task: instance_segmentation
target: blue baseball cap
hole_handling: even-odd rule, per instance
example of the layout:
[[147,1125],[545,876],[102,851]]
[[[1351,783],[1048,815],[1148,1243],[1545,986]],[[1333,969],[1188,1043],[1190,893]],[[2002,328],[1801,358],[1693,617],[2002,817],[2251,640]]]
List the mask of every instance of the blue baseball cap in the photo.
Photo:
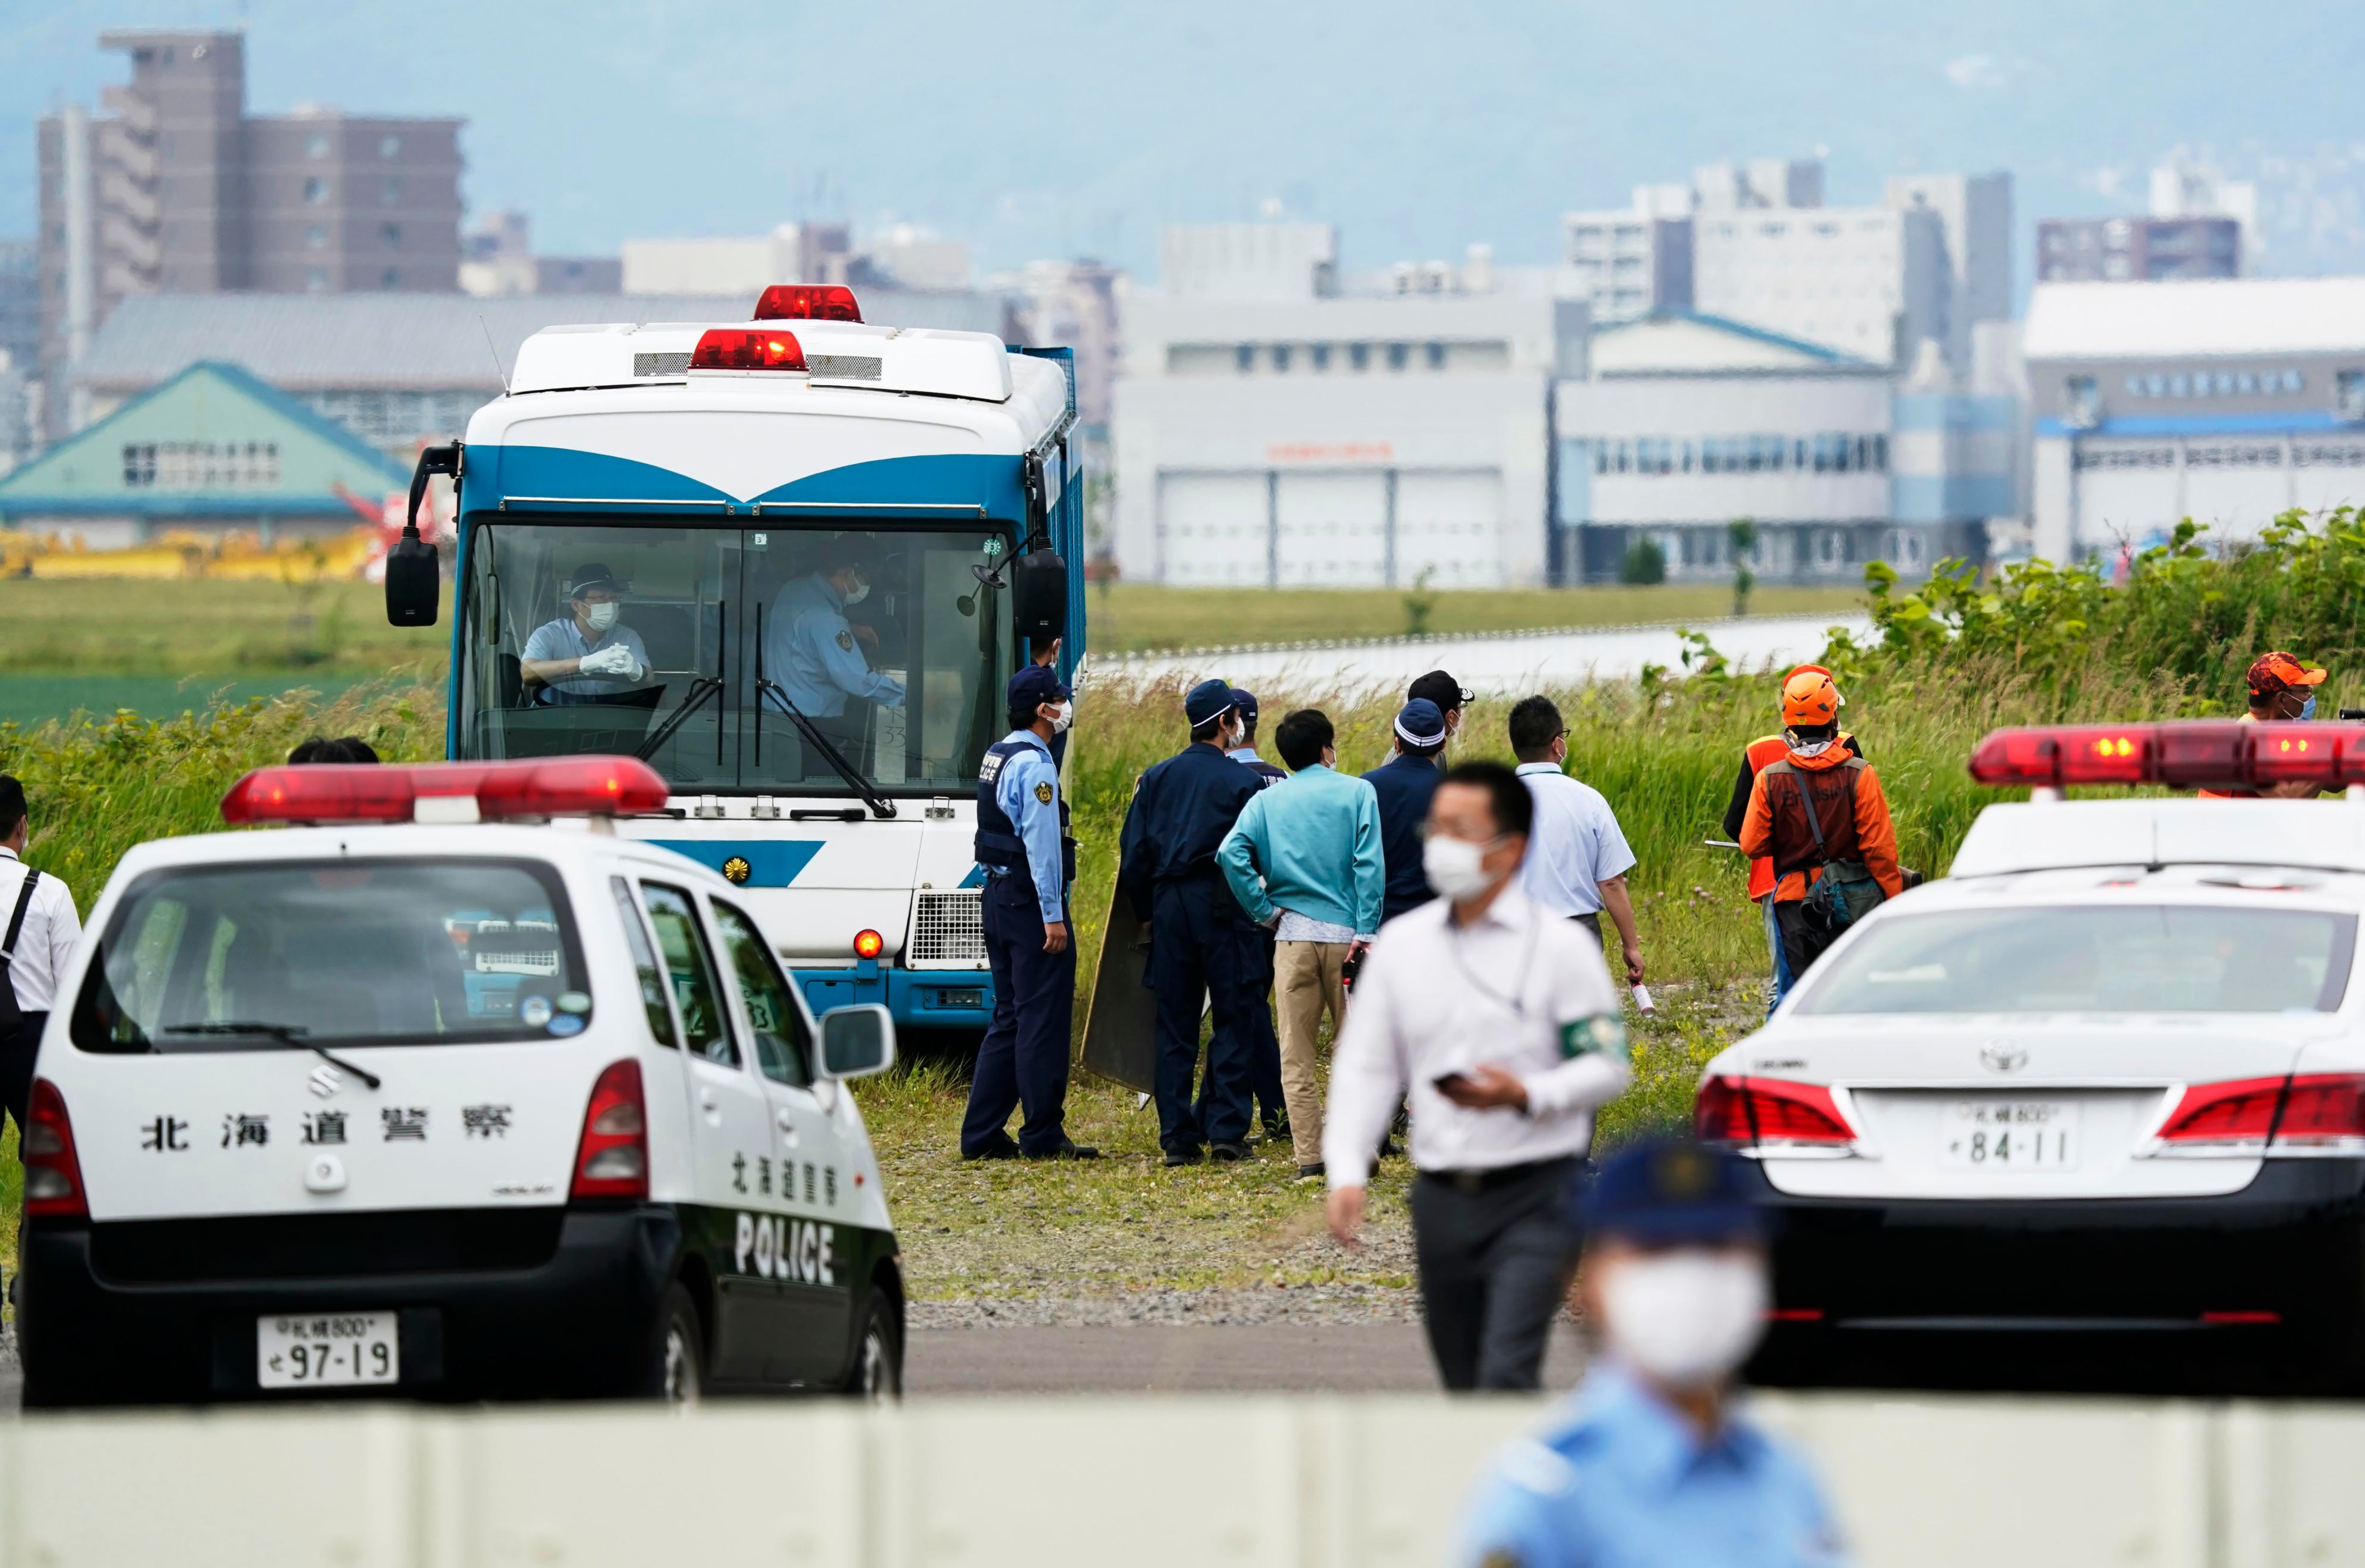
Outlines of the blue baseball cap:
[[1042,703],[1065,701],[1070,695],[1070,689],[1059,680],[1055,670],[1049,666],[1029,665],[1012,677],[1006,687],[1007,708],[1012,711],[1030,713]]
[[1259,716],[1259,704],[1254,694],[1245,689],[1234,688],[1229,692],[1231,702],[1244,722],[1254,724]]
[[1425,698],[1416,698],[1404,704],[1394,722],[1395,734],[1402,740],[1416,746],[1429,746],[1442,742],[1446,735],[1446,722],[1443,712],[1435,701]]
[[1751,1196],[1745,1162],[1735,1155],[1686,1139],[1656,1139],[1620,1152],[1587,1183],[1570,1194],[1576,1216],[1590,1236],[1612,1237],[1648,1246],[1762,1244],[1765,1238],[1765,1216]]
[[1184,699],[1185,714],[1190,724],[1194,728],[1233,710],[1236,704],[1232,689],[1223,679],[1207,679],[1193,687]]

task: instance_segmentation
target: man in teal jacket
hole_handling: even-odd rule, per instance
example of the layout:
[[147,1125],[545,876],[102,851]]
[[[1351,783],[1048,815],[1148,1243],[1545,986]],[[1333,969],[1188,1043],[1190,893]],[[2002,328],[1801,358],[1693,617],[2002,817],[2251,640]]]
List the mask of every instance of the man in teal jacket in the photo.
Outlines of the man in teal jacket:
[[1335,771],[1335,732],[1327,716],[1310,708],[1288,714],[1275,732],[1277,746],[1293,777],[1252,797],[1218,848],[1217,858],[1236,899],[1250,918],[1275,931],[1275,980],[1283,1091],[1300,1181],[1320,1180],[1326,1173],[1322,1157],[1322,1102],[1315,1083],[1317,1029],[1327,1007],[1336,1034],[1346,1007],[1343,965],[1370,943],[1379,925],[1386,884],[1377,796],[1370,783]]

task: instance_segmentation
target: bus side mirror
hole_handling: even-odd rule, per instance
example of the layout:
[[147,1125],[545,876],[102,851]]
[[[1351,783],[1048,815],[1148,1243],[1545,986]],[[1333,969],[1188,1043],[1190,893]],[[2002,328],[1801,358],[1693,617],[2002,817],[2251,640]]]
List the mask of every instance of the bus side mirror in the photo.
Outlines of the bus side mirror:
[[1010,570],[1014,580],[1014,609],[1016,634],[1040,650],[1066,633],[1068,605],[1068,566],[1048,545],[1039,545],[1018,557]]
[[457,478],[462,469],[462,444],[455,442],[422,449],[412,476],[403,532],[387,553],[385,585],[388,624],[399,627],[432,627],[439,619],[441,564],[435,546],[421,537],[417,518],[432,476],[440,473]]
[[822,1036],[822,1071],[826,1077],[842,1081],[876,1074],[891,1066],[895,1059],[894,1025],[886,1007],[876,1004],[857,1004],[832,1010],[820,1018]]

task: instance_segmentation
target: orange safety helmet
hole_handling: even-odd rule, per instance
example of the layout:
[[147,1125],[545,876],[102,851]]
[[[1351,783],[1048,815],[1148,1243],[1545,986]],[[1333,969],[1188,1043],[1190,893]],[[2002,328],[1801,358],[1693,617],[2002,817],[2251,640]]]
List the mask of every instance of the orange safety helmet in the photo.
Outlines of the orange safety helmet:
[[1810,728],[1836,724],[1842,699],[1829,673],[1819,666],[1801,666],[1787,678],[1782,689],[1782,717],[1785,729]]

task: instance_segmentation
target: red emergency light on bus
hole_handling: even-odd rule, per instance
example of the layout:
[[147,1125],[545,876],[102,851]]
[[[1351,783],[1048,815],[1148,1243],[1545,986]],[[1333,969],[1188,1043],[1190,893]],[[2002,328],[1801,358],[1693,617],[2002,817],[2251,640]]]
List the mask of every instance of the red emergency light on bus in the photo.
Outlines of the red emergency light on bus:
[[258,768],[245,775],[225,794],[219,810],[226,823],[464,822],[574,816],[629,815],[662,810],[668,795],[666,781],[647,764],[631,757],[592,756],[507,762],[403,765],[295,765]]
[[813,319],[860,323],[863,319],[855,294],[846,286],[787,285],[768,286],[760,296],[752,319],[757,321],[782,319]]
[[777,329],[716,329],[704,331],[694,349],[688,368],[697,370],[806,372],[808,366],[801,345],[794,334]]
[[1979,743],[1969,760],[1969,773],[1979,784],[2054,789],[2084,784],[2155,784],[2183,788],[2251,788],[2281,782],[2306,782],[2335,789],[2365,782],[2365,725],[2286,722],[2188,721],[2151,723],[2033,727],[1993,731]]

